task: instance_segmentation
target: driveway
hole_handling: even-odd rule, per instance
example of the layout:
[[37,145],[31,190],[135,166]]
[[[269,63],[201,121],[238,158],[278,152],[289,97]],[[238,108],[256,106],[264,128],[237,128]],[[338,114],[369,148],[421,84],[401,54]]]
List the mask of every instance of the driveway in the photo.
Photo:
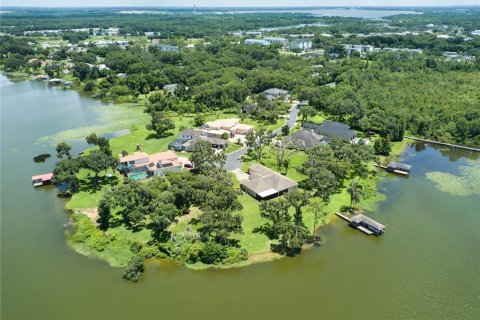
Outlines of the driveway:
[[[290,129],[292,129],[296,122],[298,117],[298,115],[300,108],[300,104],[296,104],[298,105],[293,106],[291,110],[290,111],[289,116],[285,123],[285,125],[288,125]],[[272,132],[273,135],[277,135],[281,134],[281,128],[277,129]]]
[[245,146],[233,152],[226,155],[226,159],[224,167],[227,171],[232,171],[241,167],[242,164],[241,157],[242,156],[247,153],[248,148]]

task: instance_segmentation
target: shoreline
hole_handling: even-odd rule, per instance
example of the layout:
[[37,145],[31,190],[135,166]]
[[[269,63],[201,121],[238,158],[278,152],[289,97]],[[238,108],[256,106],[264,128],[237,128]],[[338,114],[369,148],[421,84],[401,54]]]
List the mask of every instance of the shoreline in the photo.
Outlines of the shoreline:
[[[201,263],[190,264],[186,263],[182,263],[170,258],[148,258],[147,261],[162,260],[167,259],[170,261],[183,265],[189,269],[194,270],[217,269],[226,269],[243,267],[255,264],[277,260],[286,257],[268,250],[257,252],[250,254],[247,260],[225,265],[208,265]],[[386,200],[387,196],[378,192],[378,184],[386,178],[382,175],[377,175],[369,183],[375,182],[374,194],[366,199],[362,199],[358,206],[358,212],[371,211],[376,209],[380,203]],[[65,240],[68,246],[74,251],[89,258],[101,260],[106,262],[112,267],[123,267],[123,264],[113,263],[111,259],[106,258],[107,255],[98,250],[97,254],[94,250],[90,250],[80,243],[73,242],[65,236]],[[72,215],[75,213],[85,214],[94,225],[91,215],[95,208],[67,208],[72,199],[70,198],[65,203],[64,209],[67,214],[67,224],[75,224],[72,219]],[[412,142],[405,139],[403,141],[394,143],[392,147],[392,154],[388,157],[383,158],[382,160],[400,157],[403,152]],[[316,228],[315,233],[317,233],[324,227],[336,221],[336,217],[334,212],[339,211],[339,208],[329,208],[329,214],[321,224]],[[33,75],[24,74],[25,78],[21,81],[35,81]],[[303,250],[311,249],[315,245],[307,244],[303,246]],[[345,193],[345,186],[340,194],[336,194],[332,197],[342,198],[342,193]],[[80,92],[79,87],[70,87],[69,89]],[[2,72],[8,79],[8,75],[3,71]],[[346,206],[347,202],[340,202],[342,204]],[[122,104],[113,103],[118,106]],[[338,205],[338,203],[332,206]]]

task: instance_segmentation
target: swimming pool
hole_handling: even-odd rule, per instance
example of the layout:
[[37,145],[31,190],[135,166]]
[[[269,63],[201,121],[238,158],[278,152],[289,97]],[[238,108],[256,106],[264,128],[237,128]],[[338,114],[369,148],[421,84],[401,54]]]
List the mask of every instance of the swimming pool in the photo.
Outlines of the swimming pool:
[[129,178],[135,180],[140,180],[146,178],[148,176],[147,173],[137,173],[130,175]]

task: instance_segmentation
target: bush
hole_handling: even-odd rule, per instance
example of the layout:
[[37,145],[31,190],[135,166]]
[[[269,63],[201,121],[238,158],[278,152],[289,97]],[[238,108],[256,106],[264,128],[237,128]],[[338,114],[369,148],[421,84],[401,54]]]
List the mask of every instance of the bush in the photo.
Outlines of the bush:
[[135,255],[129,262],[123,274],[123,279],[134,282],[138,282],[142,277],[144,270],[144,258],[138,255]]
[[202,253],[204,249],[204,247],[203,243],[199,242],[195,242],[193,243],[186,243],[181,246],[177,254],[177,259],[178,259],[183,262],[189,263],[191,264],[200,261]]
[[202,262],[206,264],[217,264],[223,262],[228,256],[227,247],[212,241],[208,241],[205,245],[200,257],[201,261]]
[[248,251],[244,248],[238,249],[234,248],[230,248],[228,251],[228,256],[224,261],[225,264],[230,264],[237,263],[242,261],[246,261],[248,258]]

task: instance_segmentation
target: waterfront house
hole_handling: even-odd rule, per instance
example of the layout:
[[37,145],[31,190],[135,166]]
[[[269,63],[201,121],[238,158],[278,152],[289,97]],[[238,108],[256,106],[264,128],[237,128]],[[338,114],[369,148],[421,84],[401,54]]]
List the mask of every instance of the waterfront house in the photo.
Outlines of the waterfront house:
[[313,148],[319,145],[324,144],[324,136],[316,134],[313,130],[309,129],[304,129],[294,133],[289,137],[286,140],[287,147],[302,150]]
[[266,200],[274,198],[296,189],[299,186],[296,182],[286,177],[259,164],[253,164],[248,168],[249,178],[241,181],[241,186],[244,191],[254,198],[260,200]]
[[181,170],[183,166],[183,164],[174,152],[169,150],[169,151],[149,155],[144,152],[135,152],[134,154],[125,156],[120,158],[120,171],[124,173],[128,177],[137,180],[155,175],[163,175],[167,171],[177,172]]
[[339,138],[351,141],[355,138],[355,132],[352,130],[350,130],[350,126],[338,122],[334,122],[329,120],[325,120],[322,125],[315,124],[307,122],[303,123],[303,128],[312,130],[318,134],[322,135],[326,138],[324,140],[328,142],[331,138]]

